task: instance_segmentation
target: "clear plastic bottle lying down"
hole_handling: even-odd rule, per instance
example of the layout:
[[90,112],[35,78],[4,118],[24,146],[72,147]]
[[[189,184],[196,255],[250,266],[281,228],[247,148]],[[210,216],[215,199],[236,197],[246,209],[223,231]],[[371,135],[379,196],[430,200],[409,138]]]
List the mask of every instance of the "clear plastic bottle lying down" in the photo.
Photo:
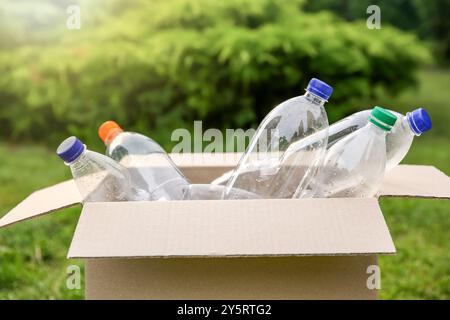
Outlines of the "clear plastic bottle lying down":
[[130,174],[132,183],[138,187],[150,193],[152,200],[181,200],[185,198],[185,194],[188,190],[189,182],[176,166],[162,147],[153,140],[139,133],[128,132],[124,132],[120,126],[114,121],[107,121],[101,125],[98,132],[100,137],[104,142],[107,147],[106,154],[127,168]]
[[[390,170],[401,162],[408,152],[415,136],[419,136],[423,133],[431,129],[431,120],[426,110],[422,108],[418,108],[404,115],[391,110],[388,110],[395,115],[398,119],[392,129],[386,138],[386,150],[387,156],[386,171]],[[328,148],[349,134],[363,127],[367,124],[372,110],[364,110],[351,115],[329,126]],[[307,145],[312,144],[318,137],[312,135],[300,141],[296,147],[303,148]]]
[[130,178],[126,169],[112,159],[103,155],[86,149],[85,145],[78,139],[72,136],[63,141],[59,146],[56,151],[58,155],[70,168],[75,182],[82,197],[84,202],[132,201],[145,200],[149,200],[149,193],[134,187],[130,182]]
[[[263,198],[291,198],[297,189],[307,185],[315,172],[317,163],[322,159],[327,144],[328,134],[328,119],[323,105],[332,94],[332,87],[317,79],[312,79],[309,83],[305,95],[292,98],[276,106],[265,118],[261,123],[239,163],[228,182],[223,197],[227,199],[233,199],[232,190],[234,188],[246,190]],[[313,144],[301,149],[292,149],[292,144],[307,136],[320,131],[317,141]],[[253,175],[246,175],[250,170]]]
[[322,166],[317,175],[309,186],[310,189],[302,191],[297,197],[317,197],[321,198],[328,197],[371,197],[375,195],[384,176],[386,163],[386,135],[394,125],[396,121],[396,116],[392,113],[380,107],[374,107],[369,118],[369,123],[362,128],[348,135],[337,142],[327,150]]
[[[396,123],[389,134],[386,138],[386,148],[387,156],[386,171],[390,170],[400,163],[404,158],[408,152],[415,136],[419,136],[423,133],[431,129],[432,126],[430,116],[424,108],[419,108],[409,112],[405,115],[389,110],[396,115],[398,119]],[[365,126],[368,122],[371,110],[365,110],[353,114],[329,126],[329,132],[327,149],[335,143],[349,134]],[[308,145],[313,144],[321,135],[317,133],[298,141],[293,148],[304,148]],[[233,171],[229,171],[212,182],[212,184],[219,185],[226,184]],[[245,174],[252,175],[251,169]]]

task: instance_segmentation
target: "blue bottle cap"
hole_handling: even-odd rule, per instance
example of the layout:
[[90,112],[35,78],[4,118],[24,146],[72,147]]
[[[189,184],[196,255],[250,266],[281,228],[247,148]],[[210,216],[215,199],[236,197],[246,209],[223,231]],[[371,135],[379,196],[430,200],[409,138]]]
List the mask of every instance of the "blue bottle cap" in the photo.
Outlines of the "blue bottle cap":
[[82,154],[85,149],[85,147],[83,143],[76,137],[75,136],[71,136],[63,141],[58,147],[56,152],[59,157],[67,163],[69,163],[75,160]]
[[333,91],[333,88],[324,82],[318,79],[314,78],[313,77],[310,81],[306,90],[314,94],[323,99],[328,100],[328,99],[331,95]]
[[428,113],[425,109],[421,108],[419,108],[407,114],[407,118],[409,123],[412,130],[415,134],[419,135],[431,129],[432,125],[430,117]]

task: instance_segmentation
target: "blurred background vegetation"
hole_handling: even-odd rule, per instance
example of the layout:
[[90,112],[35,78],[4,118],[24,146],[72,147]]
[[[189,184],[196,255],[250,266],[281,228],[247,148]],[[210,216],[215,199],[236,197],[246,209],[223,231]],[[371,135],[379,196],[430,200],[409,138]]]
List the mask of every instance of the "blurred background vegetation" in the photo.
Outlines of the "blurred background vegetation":
[[194,120],[202,119],[205,127],[226,128],[255,126],[273,106],[286,98],[301,94],[310,78],[316,76],[334,85],[335,91],[328,111],[332,120],[355,110],[352,100],[373,98],[380,93],[396,94],[414,84],[418,65],[431,60],[428,48],[417,40],[417,36],[400,31],[385,24],[382,31],[369,31],[364,21],[347,22],[329,12],[305,13],[300,9],[304,1],[244,0],[213,1],[209,0],[138,1],[86,2],[82,10],[82,28],[78,31],[65,30],[65,9],[70,2],[48,2],[48,19],[42,19],[40,31],[38,18],[23,24],[15,18],[6,37],[11,39],[0,54],[0,99],[5,107],[0,111],[0,133],[16,141],[35,140],[56,144],[62,137],[72,134],[79,135],[88,145],[99,144],[96,129],[102,120],[112,118],[130,129],[138,131],[152,130],[152,136],[169,148],[172,129],[192,126]]
[[[310,78],[317,77],[333,85],[335,91],[327,107],[330,123],[356,111],[378,104],[402,112],[421,106],[430,110],[434,127],[432,131],[417,139],[407,158],[407,163],[432,164],[450,175],[450,113],[448,109],[450,74],[450,29],[449,24],[450,0],[398,0],[229,0],[225,1],[203,0],[96,0],[0,0],[0,216],[32,191],[70,177],[67,169],[53,153],[57,144],[68,135],[79,135],[93,150],[104,150],[96,134],[98,125],[105,120],[114,119],[128,129],[149,135],[169,150],[176,142],[170,140],[172,131],[178,128],[192,129],[194,120],[203,120],[203,128],[254,128],[272,107],[287,98],[301,94]],[[450,298],[449,204],[445,201],[402,199],[382,199],[382,206],[398,250],[397,256],[380,257],[383,275],[382,298]],[[0,231],[0,298],[83,298],[83,290],[69,290],[65,288],[66,265],[76,263],[82,267],[82,261],[66,261],[65,256],[80,209],[75,208],[41,219],[25,222]],[[81,9],[81,30],[66,29],[67,7],[77,3]],[[382,30],[368,30],[366,8],[372,4],[380,6]]]

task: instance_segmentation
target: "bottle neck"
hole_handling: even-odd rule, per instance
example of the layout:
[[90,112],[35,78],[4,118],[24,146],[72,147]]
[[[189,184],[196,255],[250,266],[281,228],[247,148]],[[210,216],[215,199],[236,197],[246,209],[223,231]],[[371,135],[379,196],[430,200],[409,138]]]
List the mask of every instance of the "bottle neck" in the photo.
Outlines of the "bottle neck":
[[323,106],[327,100],[324,99],[314,94],[307,90],[306,89],[305,98],[313,104]]
[[76,164],[82,162],[83,162],[84,157],[85,159],[87,148],[86,150],[86,146],[80,155],[76,158],[70,162],[63,162],[68,166],[78,165]]
[[371,131],[379,135],[381,135],[385,136],[389,131],[387,131],[370,122],[368,124],[370,128]]
[[413,113],[408,112],[403,118],[402,121],[402,125],[406,126],[405,127],[410,129],[411,133],[415,135],[416,136],[420,136],[421,134],[420,130],[416,127],[412,114]]
[[119,128],[115,129],[110,131],[110,132],[104,141],[105,145],[108,146],[117,136],[123,132],[123,130]]

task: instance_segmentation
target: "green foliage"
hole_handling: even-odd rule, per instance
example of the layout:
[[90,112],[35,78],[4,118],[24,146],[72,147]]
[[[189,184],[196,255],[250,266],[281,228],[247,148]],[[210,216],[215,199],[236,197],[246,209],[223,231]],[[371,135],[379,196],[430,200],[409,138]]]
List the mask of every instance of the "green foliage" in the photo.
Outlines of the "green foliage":
[[358,19],[366,19],[370,15],[366,12],[369,5],[376,5],[380,7],[382,24],[391,24],[403,30],[410,30],[415,31],[423,35],[427,32],[429,32],[425,17],[423,10],[426,5],[430,6],[430,1],[422,0],[338,0],[310,0],[305,3],[304,10],[314,12],[322,10],[329,10],[350,21]]
[[437,55],[439,61],[448,64],[450,61],[450,19],[448,19],[448,12],[450,12],[450,1],[446,0],[436,0],[432,1],[424,0],[310,0],[305,4],[304,9],[309,12],[314,12],[322,10],[329,10],[349,21],[360,19],[366,20],[369,15],[366,12],[369,5],[379,5],[381,12],[381,18],[382,26],[391,25],[406,31],[411,31],[417,34],[422,39],[432,40],[435,54]]
[[349,112],[352,101],[373,98],[379,91],[396,93],[414,84],[414,72],[421,63],[429,60],[428,51],[420,45],[414,36],[386,27],[381,30],[368,30],[363,22],[345,22],[328,13],[305,13],[300,10],[303,1],[241,0],[216,1],[208,0],[134,1],[125,4],[114,1],[109,9],[114,15],[106,15],[85,29],[75,32],[67,32],[58,43],[26,46],[0,51],[0,134],[15,140],[32,139],[56,143],[66,135],[77,134],[89,144],[99,144],[96,131],[100,122],[113,118],[129,129],[147,133],[168,147],[171,133],[175,128],[192,126],[193,120],[202,119],[205,127],[228,128],[255,126],[275,104],[289,97],[301,94],[310,77],[319,77],[336,88],[328,109],[331,121]]

